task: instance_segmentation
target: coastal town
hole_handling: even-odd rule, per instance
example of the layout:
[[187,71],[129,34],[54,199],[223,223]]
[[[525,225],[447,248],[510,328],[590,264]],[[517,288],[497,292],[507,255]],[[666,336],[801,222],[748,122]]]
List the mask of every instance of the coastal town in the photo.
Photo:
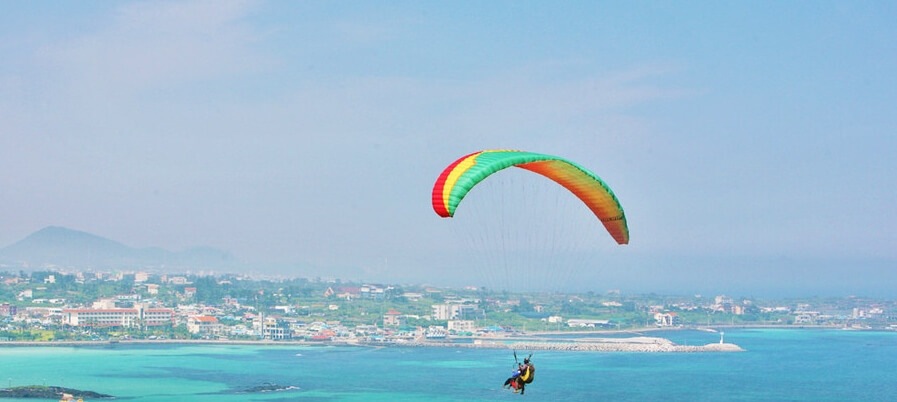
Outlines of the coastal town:
[[[242,275],[184,274],[178,275],[143,272],[66,272],[59,269],[29,272],[0,272],[0,342],[230,341],[235,342],[296,342],[367,345],[428,345],[481,346],[500,345],[505,337],[526,341],[528,337],[548,334],[577,335],[687,328],[714,330],[730,327],[819,327],[853,329],[897,330],[896,302],[858,297],[790,300],[758,300],[740,297],[691,295],[687,296],[629,295],[615,290],[577,294],[539,293],[512,293],[473,287],[452,289],[429,286],[345,282],[337,279],[312,278],[294,279],[257,279]],[[656,338],[648,338],[649,349],[664,350]],[[603,350],[592,342],[587,350]]]

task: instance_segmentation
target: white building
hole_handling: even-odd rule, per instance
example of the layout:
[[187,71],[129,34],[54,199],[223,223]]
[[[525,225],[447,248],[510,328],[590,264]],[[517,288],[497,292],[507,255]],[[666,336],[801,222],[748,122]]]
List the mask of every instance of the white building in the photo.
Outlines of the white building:
[[455,317],[456,313],[453,308],[458,306],[455,305],[443,304],[432,305],[432,315],[435,320],[447,320],[451,319]]
[[458,332],[474,332],[476,329],[475,322],[471,320],[449,320],[448,323],[448,330]]
[[794,320],[794,324],[814,324],[817,322],[817,318],[820,314],[817,312],[801,312],[795,314]]
[[478,313],[478,306],[473,304],[437,304],[432,306],[432,315],[434,320],[452,320],[476,316]]
[[145,309],[141,309],[143,316],[144,325],[149,326],[153,326],[172,325],[174,311],[166,308],[147,308]]
[[674,326],[679,324],[679,318],[676,312],[671,312],[665,313],[657,312],[654,316],[655,321],[658,326]]
[[446,328],[441,326],[429,326],[424,336],[428,339],[445,339],[447,335]]
[[175,285],[184,285],[189,283],[186,277],[180,276],[174,276],[176,277],[172,277],[168,278],[168,282]]
[[73,326],[122,327],[133,327],[138,326],[139,317],[139,313],[137,309],[63,309],[63,324]]
[[115,304],[116,300],[112,298],[102,298],[92,303],[92,308],[95,309],[111,310],[116,308]]
[[405,292],[402,296],[406,298],[409,301],[415,302],[420,300],[423,299],[423,295],[424,294],[420,293]]
[[361,298],[380,300],[384,299],[386,294],[387,289],[379,285],[369,284],[365,284],[359,289]]
[[568,319],[566,324],[570,327],[586,327],[590,328],[601,327],[608,327],[612,326],[609,320],[601,320],[579,319]]
[[172,322],[173,310],[167,309],[146,309],[140,307],[136,308],[86,309],[62,309],[63,324],[72,326],[126,327],[153,326],[170,325]]
[[265,339],[277,340],[292,339],[292,333],[290,325],[287,321],[273,317],[265,317],[264,322],[263,320],[262,334]]

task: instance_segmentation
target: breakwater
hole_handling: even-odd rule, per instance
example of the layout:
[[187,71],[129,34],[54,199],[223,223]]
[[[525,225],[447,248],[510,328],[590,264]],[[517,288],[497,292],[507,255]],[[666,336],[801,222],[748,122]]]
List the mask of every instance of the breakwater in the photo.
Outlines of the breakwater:
[[714,343],[703,345],[679,345],[667,339],[654,337],[634,337],[630,338],[594,338],[587,341],[559,341],[534,340],[530,338],[523,340],[516,340],[512,338],[505,338],[498,340],[475,340],[470,343],[464,343],[429,341],[406,342],[389,345],[391,346],[414,347],[439,347],[462,348],[501,349],[541,350],[597,352],[643,352],[647,353],[664,352],[686,353],[709,352],[740,352],[745,350],[737,345],[730,343]]
[[[435,341],[417,341],[367,342],[355,339],[349,340],[315,342],[291,340],[287,341],[256,340],[250,341],[220,340],[131,340],[118,342],[114,344],[199,344],[273,346],[358,346],[381,347],[440,347],[490,349],[510,349],[609,352],[734,352],[745,351],[740,346],[730,343],[714,343],[703,345],[679,345],[665,338],[653,337],[607,338],[589,338],[585,340],[555,341],[530,337],[522,338],[506,337],[508,338],[476,339],[471,342]],[[0,342],[0,346],[87,346],[110,345],[110,342],[86,341],[63,341],[45,342],[13,341],[11,342]]]
[[745,350],[737,345],[729,343],[716,343],[698,346],[691,346],[675,344],[668,340],[659,338],[653,338],[657,341],[643,342],[598,342],[594,341],[584,342],[516,342],[505,344],[486,344],[474,345],[480,347],[501,347],[511,349],[536,350],[579,351],[610,352],[737,352]]

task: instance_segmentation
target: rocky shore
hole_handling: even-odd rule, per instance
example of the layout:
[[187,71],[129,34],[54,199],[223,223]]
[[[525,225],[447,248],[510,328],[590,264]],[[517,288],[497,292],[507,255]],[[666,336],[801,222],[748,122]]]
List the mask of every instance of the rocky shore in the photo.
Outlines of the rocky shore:
[[0,398],[21,399],[50,399],[57,400],[64,395],[71,395],[78,398],[103,399],[107,399],[114,398],[114,396],[99,393],[91,391],[80,390],[55,386],[43,386],[33,385],[31,386],[25,386],[0,389]]

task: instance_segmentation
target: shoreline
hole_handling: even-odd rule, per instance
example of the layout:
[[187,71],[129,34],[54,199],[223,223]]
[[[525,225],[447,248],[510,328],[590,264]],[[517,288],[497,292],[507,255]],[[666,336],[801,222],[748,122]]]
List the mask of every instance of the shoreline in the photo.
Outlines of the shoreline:
[[[698,331],[721,332],[720,330],[733,328],[742,329],[757,328],[804,330],[836,330],[845,328],[834,326],[805,326],[751,325],[720,325],[716,326],[647,328],[628,330],[541,331],[528,332],[524,334],[501,337],[456,337],[451,339],[465,340],[470,342],[436,341],[410,341],[370,342],[359,340],[310,341],[306,340],[252,340],[172,339],[133,339],[110,341],[0,341],[0,347],[26,347],[30,346],[51,347],[83,346],[88,347],[113,347],[117,345],[246,345],[250,346],[363,347],[424,347],[490,349],[518,349],[574,351],[621,352],[732,352],[745,350],[734,343],[712,343],[704,345],[679,345],[665,338],[642,335],[646,333],[665,331]],[[583,335],[583,338],[557,339],[548,339],[540,337],[555,335]],[[619,335],[632,333],[632,337],[601,337],[595,335]]]
[[615,341],[559,342],[508,339],[500,341],[494,340],[478,340],[472,343],[434,342],[404,342],[398,343],[346,342],[275,341],[198,340],[177,340],[151,341],[135,340],[113,343],[98,341],[71,341],[49,342],[14,341],[0,343],[0,348],[5,347],[112,347],[120,345],[235,345],[277,347],[305,346],[310,347],[364,347],[381,348],[385,347],[406,348],[426,348],[430,347],[472,349],[513,349],[604,352],[728,352],[745,351],[740,346],[730,343],[715,343],[699,346],[678,345],[664,338],[639,337],[637,338],[609,338]]
[[388,347],[411,348],[425,348],[429,347],[473,349],[512,349],[607,352],[722,352],[745,351],[737,345],[730,343],[716,343],[694,346],[679,345],[665,338],[640,336],[625,338],[597,338],[585,340],[554,341],[528,337],[516,337],[481,339],[475,339],[471,342],[430,341],[382,342],[348,341],[334,341],[324,342],[297,340],[282,341],[260,340],[122,340],[117,342],[101,341],[14,341],[0,342],[0,347],[113,347],[120,345],[234,345],[277,347],[303,346],[308,347],[368,347],[377,348]]

